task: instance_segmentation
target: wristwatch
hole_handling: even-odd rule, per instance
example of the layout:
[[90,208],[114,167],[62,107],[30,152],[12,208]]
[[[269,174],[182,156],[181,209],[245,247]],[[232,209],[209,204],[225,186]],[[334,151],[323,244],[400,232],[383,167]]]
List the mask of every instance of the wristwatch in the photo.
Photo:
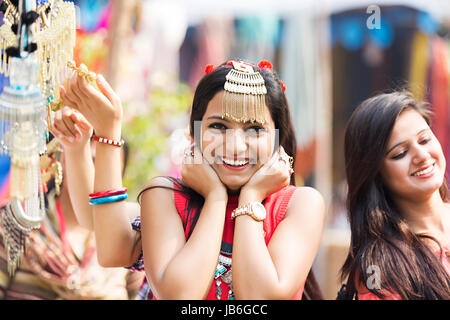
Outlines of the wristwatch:
[[266,217],[266,211],[264,206],[259,202],[254,202],[237,208],[232,211],[232,215],[231,216],[233,219],[241,215],[248,215],[257,221],[261,221],[265,219]]

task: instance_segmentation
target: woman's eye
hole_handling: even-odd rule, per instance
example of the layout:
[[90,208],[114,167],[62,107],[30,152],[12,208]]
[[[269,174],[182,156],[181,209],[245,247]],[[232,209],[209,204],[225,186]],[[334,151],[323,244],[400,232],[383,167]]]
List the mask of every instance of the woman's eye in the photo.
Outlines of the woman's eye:
[[395,155],[396,156],[391,157],[391,159],[397,160],[402,158],[406,155],[407,151],[406,150],[402,152]]
[[424,145],[430,141],[432,139],[428,137],[426,138],[424,138],[419,141],[419,144]]
[[225,130],[227,129],[225,125],[221,123],[213,123],[209,125],[208,128],[221,130]]
[[265,131],[265,129],[263,127],[259,126],[253,126],[246,129],[250,134],[259,134]]

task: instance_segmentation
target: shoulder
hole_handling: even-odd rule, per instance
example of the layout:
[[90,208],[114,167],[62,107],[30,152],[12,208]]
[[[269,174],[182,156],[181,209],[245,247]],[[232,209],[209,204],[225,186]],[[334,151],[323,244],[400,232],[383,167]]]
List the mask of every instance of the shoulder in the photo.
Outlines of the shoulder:
[[174,185],[173,181],[169,178],[167,177],[157,176],[159,177],[155,177],[148,181],[144,187],[141,192],[142,199],[151,195],[155,196],[155,194],[159,196],[164,194],[168,195],[171,193],[173,193]]
[[158,176],[148,181],[144,187],[141,192],[141,212],[144,207],[166,207],[166,209],[168,205],[174,205],[174,184],[172,180],[167,177]]
[[162,187],[163,188],[173,188],[174,186],[173,180],[168,177],[161,176],[157,176],[149,180],[146,184],[144,188],[145,191],[145,189]]
[[295,187],[295,190],[292,197],[292,200],[300,199],[301,200],[309,200],[307,199],[314,201],[324,203],[324,200],[322,195],[319,191],[314,188],[304,186],[306,187]]
[[325,215],[325,202],[323,197],[320,192],[315,189],[311,187],[295,187],[295,191],[293,193],[289,203],[287,211],[287,215],[304,216],[310,217],[315,219],[319,219],[323,220]]

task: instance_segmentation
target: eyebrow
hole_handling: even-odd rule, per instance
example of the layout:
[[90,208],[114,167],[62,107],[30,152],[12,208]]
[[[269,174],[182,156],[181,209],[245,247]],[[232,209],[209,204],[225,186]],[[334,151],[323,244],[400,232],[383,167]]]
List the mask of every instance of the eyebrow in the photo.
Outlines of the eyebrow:
[[[398,143],[391,147],[386,153],[386,155],[390,153],[393,150],[400,145],[404,144],[407,141],[402,141]],[[422,132],[430,130],[430,128],[425,128],[423,129],[418,132],[417,132],[416,136],[420,135]]]
[[[214,115],[207,118],[207,120],[213,119],[211,120],[221,120],[226,122],[231,123],[232,121],[228,119],[221,116]],[[243,125],[251,124],[253,123],[249,120],[241,123],[245,124]],[[267,121],[266,122],[267,124]]]
[[231,122],[230,120],[225,118],[221,116],[214,115],[209,117],[208,116],[207,120],[213,119],[220,120],[227,122]]

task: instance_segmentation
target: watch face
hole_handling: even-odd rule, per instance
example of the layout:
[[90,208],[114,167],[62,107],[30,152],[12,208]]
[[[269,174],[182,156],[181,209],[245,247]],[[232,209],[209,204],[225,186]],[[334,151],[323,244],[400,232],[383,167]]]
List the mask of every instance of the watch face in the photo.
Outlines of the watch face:
[[257,202],[252,204],[252,209],[253,213],[257,218],[261,220],[265,219],[266,215],[266,211],[264,207],[261,203]]

